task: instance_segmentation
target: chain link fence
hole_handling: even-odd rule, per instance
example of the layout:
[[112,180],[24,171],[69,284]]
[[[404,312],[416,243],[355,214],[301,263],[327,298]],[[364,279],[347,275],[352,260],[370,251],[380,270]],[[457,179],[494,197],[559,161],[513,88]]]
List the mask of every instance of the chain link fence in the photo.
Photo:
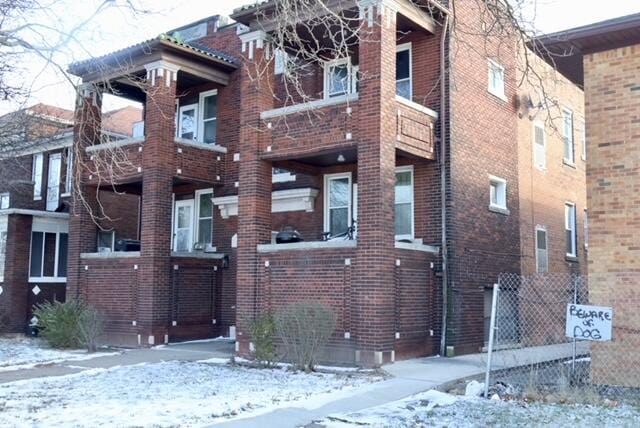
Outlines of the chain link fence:
[[[493,291],[487,360],[486,395],[512,396],[516,398],[545,399],[562,396],[556,400],[583,401],[601,399],[605,396],[620,396],[640,402],[640,384],[635,381],[629,381],[631,372],[639,373],[640,369],[635,363],[640,349],[632,344],[640,340],[640,332],[636,331],[632,338],[622,332],[623,327],[616,323],[616,318],[602,311],[594,315],[606,322],[608,317],[612,318],[612,341],[598,341],[593,339],[606,339],[607,332],[588,327],[590,321],[586,318],[580,320],[579,336],[593,340],[578,340],[569,337],[576,335],[572,326],[567,329],[568,310],[573,313],[583,305],[590,305],[590,294],[586,278],[575,274],[539,274],[528,276],[513,274],[502,274]],[[568,331],[574,332],[568,336]]]

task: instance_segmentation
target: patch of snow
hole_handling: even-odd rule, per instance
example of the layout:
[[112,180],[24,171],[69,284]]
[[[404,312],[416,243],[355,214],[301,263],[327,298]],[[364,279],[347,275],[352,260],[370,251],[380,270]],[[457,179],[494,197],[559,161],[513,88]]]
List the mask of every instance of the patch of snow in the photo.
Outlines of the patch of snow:
[[465,392],[465,396],[470,397],[478,397],[484,394],[485,384],[474,380],[471,380],[466,386]]
[[63,350],[53,349],[47,346],[44,340],[31,338],[0,338],[0,372],[28,369],[47,364],[55,364],[68,361],[81,361],[106,356],[118,355],[121,352],[103,352],[89,353],[85,350]]
[[172,361],[159,363],[90,370],[64,376],[23,380],[0,385],[0,426],[63,426],[84,427],[107,426],[166,427],[174,426],[189,427],[206,425],[241,416],[254,416],[280,407],[305,406],[324,400],[331,401],[339,394],[354,394],[381,377],[332,374],[314,374],[295,373],[280,369],[253,369],[239,366]]
[[203,339],[188,341],[157,345],[150,349],[164,349],[172,347],[172,346],[190,344],[206,343],[221,342],[235,342],[235,340],[228,337],[220,336],[219,337],[207,339]]

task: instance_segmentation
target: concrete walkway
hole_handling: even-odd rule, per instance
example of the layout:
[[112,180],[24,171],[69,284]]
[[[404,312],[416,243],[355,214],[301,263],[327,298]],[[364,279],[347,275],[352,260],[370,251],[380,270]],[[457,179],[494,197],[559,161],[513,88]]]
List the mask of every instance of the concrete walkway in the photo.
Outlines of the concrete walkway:
[[216,340],[214,341],[201,341],[171,344],[148,349],[135,349],[125,350],[115,355],[110,351],[107,355],[86,360],[72,360],[46,365],[41,365],[31,368],[12,371],[6,371],[0,372],[0,384],[20,380],[72,374],[95,368],[110,368],[118,366],[127,366],[145,363],[154,363],[166,361],[194,361],[215,358],[229,358],[234,354],[234,341]]
[[[451,358],[433,357],[402,361],[383,367],[394,378],[365,387],[360,392],[345,398],[339,398],[321,407],[313,409],[297,407],[282,408],[269,413],[254,417],[215,424],[214,426],[246,428],[254,427],[269,428],[277,428],[298,427],[308,425],[314,421],[323,419],[332,414],[354,412],[396,401],[427,390],[442,387],[446,384],[485,374],[487,354],[473,354]],[[496,370],[570,357],[573,349],[570,344],[555,345],[495,352],[494,366]],[[588,353],[588,344],[579,344],[578,354]]]

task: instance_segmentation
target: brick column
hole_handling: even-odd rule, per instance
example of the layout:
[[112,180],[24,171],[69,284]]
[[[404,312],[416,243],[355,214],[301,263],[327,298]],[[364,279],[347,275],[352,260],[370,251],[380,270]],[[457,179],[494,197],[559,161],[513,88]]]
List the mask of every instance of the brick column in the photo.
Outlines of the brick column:
[[178,67],[163,61],[158,61],[147,65],[147,76],[145,114],[145,141],[143,149],[142,166],[143,183],[141,217],[141,272],[138,293],[138,317],[137,321],[140,345],[152,345],[166,342],[170,324],[171,276],[172,195],[175,170],[175,116],[176,82]]
[[66,300],[79,298],[83,292],[83,284],[81,284],[81,274],[83,267],[80,255],[82,253],[95,251],[96,233],[96,227],[89,209],[96,200],[96,189],[85,184],[89,178],[86,166],[90,161],[90,157],[86,151],[87,147],[100,144],[101,126],[101,114],[102,100],[101,95],[91,83],[80,86],[77,96],[74,123],[74,156],[73,175],[75,182],[69,222],[69,236],[67,286]]
[[239,177],[239,198],[236,309],[237,337],[238,342],[237,349],[241,355],[249,354],[249,328],[255,316],[256,308],[256,290],[258,278],[258,256],[256,246],[262,243],[269,243],[271,238],[271,163],[260,160],[260,112],[273,108],[273,96],[268,79],[273,79],[273,67],[260,66],[269,60],[266,55],[265,35],[261,30],[241,35],[243,45],[244,63],[241,80],[240,138],[239,147],[240,156]]
[[363,365],[379,365],[392,359],[394,339],[394,207],[396,119],[395,111],[396,12],[391,1],[374,0],[364,0],[359,2],[362,24],[360,35],[359,65],[361,76],[359,96],[359,114],[360,138],[358,146],[358,240],[352,289],[352,315],[356,344],[356,361]]

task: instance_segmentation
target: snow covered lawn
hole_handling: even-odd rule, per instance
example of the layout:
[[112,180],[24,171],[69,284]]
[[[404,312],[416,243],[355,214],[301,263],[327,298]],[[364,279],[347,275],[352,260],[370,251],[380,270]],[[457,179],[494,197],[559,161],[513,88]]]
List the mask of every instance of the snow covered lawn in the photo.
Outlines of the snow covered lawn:
[[116,427],[164,427],[175,426],[186,427],[201,426],[235,417],[266,412],[284,406],[313,407],[333,399],[337,390],[346,395],[362,386],[381,379],[377,376],[358,374],[313,374],[293,373],[283,369],[255,369],[224,364],[202,362],[167,362],[92,370],[66,376],[25,380],[0,385],[0,427],[42,426],[89,427],[103,426]]
[[57,350],[48,347],[43,339],[23,338],[0,338],[0,372],[32,368],[39,365],[58,363],[64,361],[75,361],[84,360],[109,355],[115,355],[115,353],[96,353],[90,354],[86,351],[82,350]]
[[640,409],[628,406],[610,407],[602,407],[579,405],[526,404],[522,402],[491,400],[479,398],[456,396],[432,390],[411,397],[407,399],[349,414],[336,414],[318,423],[315,427],[339,428],[360,427],[454,427],[458,428],[473,427],[558,427],[591,426],[618,428],[636,428],[640,419]]

